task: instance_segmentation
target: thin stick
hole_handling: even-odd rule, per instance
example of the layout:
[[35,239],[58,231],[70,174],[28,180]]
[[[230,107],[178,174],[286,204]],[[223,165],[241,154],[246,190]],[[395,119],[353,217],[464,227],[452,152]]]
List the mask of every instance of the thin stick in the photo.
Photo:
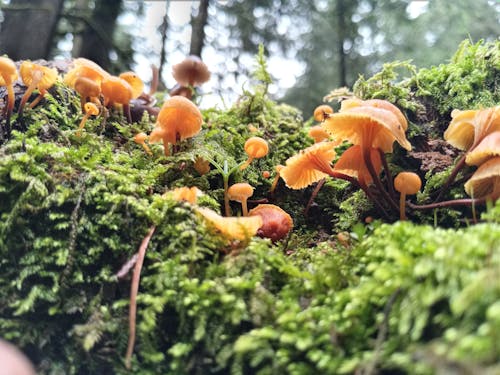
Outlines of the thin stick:
[[136,332],[137,295],[139,287],[140,275],[147,247],[154,232],[156,227],[153,225],[139,247],[137,255],[137,260],[134,268],[132,281],[131,284],[129,314],[129,337],[127,350],[125,360],[126,369],[130,369],[131,365],[131,360],[135,342]]

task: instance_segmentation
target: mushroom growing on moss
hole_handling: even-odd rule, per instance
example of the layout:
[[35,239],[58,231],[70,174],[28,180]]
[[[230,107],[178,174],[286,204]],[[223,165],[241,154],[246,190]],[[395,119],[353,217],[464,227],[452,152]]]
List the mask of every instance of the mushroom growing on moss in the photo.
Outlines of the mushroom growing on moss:
[[293,227],[293,220],[289,214],[278,206],[271,204],[260,204],[249,211],[248,216],[254,216],[259,215],[262,219],[262,226],[258,229],[257,234],[258,235],[265,238],[270,238],[273,243],[284,238],[289,234]]
[[496,131],[491,133],[484,137],[480,143],[472,150],[467,154],[465,160],[466,164],[471,165],[479,166],[485,162],[489,159],[500,155],[500,131]]
[[322,122],[328,118],[334,112],[331,106],[327,105],[320,105],[314,109],[313,115],[314,119],[319,122]]
[[244,149],[248,156],[247,160],[240,166],[240,169],[243,170],[247,168],[253,160],[257,158],[261,158],[267,155],[269,151],[269,147],[267,141],[262,138],[254,136],[249,138],[244,145]]
[[101,93],[101,89],[100,84],[94,81],[89,78],[83,77],[78,77],[74,83],[74,88],[76,92],[80,95],[80,101],[83,112],[84,108],[86,102],[90,101],[94,103],[99,103],[99,97]]
[[422,183],[420,177],[416,173],[410,172],[400,172],[394,180],[394,186],[397,191],[400,192],[400,220],[406,220],[405,206],[406,200],[406,196],[416,194],[420,190]]
[[182,86],[186,87],[193,86],[197,86],[209,80],[210,78],[210,72],[207,66],[199,57],[194,55],[190,55],[181,62],[177,64],[172,67],[172,75],[175,80]]
[[53,86],[59,76],[56,69],[33,63],[30,61],[23,61],[20,66],[20,74],[23,82],[27,87],[19,105],[18,113],[22,114],[24,106],[34,90],[38,88],[39,94],[30,105],[30,107],[34,107],[44,96],[49,88]]
[[480,166],[468,181],[464,185],[466,193],[470,196],[476,198],[487,198],[494,201],[500,198],[500,158],[499,156],[490,159]]
[[5,86],[7,90],[7,104],[4,109],[6,120],[6,125],[7,135],[11,134],[10,133],[10,117],[14,106],[15,98],[13,87],[13,82],[17,79],[18,75],[16,67],[14,62],[10,58],[1,56],[0,59],[0,86]]
[[76,132],[76,136],[80,136],[83,129],[86,123],[86,122],[90,116],[97,116],[99,113],[99,108],[93,103],[85,103],[84,110],[85,113],[80,123],[77,131]]
[[146,141],[148,138],[147,134],[143,132],[140,132],[134,136],[134,142],[141,145],[145,151],[148,155],[152,155],[151,149],[149,147],[146,143]]
[[144,84],[140,77],[135,73],[131,71],[127,71],[129,72],[124,72],[119,75],[119,79],[120,78],[124,80],[130,85],[132,92],[132,99],[135,99],[139,97],[143,92],[144,88]]
[[186,98],[179,96],[174,96],[165,101],[158,115],[155,129],[151,133],[149,138],[150,142],[158,142],[162,141],[164,146],[164,152],[166,156],[170,155],[169,148],[169,144],[176,145],[177,142],[194,136],[199,133],[203,119],[200,111],[196,105]]
[[114,105],[118,105],[122,106],[123,110],[128,122],[132,122],[129,103],[133,96],[132,92],[132,88],[127,81],[121,78],[113,76],[109,76],[101,81],[101,92],[104,98],[104,105],[109,108]]
[[236,183],[229,187],[227,192],[229,200],[233,200],[241,203],[242,207],[242,215],[247,217],[248,213],[247,204],[247,199],[253,195],[254,188],[250,184],[246,183]]

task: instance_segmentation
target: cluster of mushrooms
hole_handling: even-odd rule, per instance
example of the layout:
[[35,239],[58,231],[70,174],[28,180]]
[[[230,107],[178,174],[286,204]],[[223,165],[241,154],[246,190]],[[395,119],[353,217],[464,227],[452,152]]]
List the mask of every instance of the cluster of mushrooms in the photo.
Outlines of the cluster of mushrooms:
[[[398,143],[404,150],[411,151],[411,145],[406,138],[405,133],[408,127],[406,119],[400,110],[390,102],[378,99],[365,100],[351,98],[341,102],[341,108],[337,114],[329,105],[321,105],[315,109],[314,118],[322,124],[310,128],[309,135],[315,140],[315,144],[288,159],[279,173],[289,188],[301,189],[317,182],[323,182],[326,177],[343,179],[362,189],[379,210],[389,219],[392,212],[398,212],[401,220],[406,219],[408,209],[428,209],[464,205],[472,206],[490,200],[494,201],[500,197],[500,106],[478,110],[453,111],[452,120],[443,137],[454,147],[467,151],[456,165],[434,202],[420,206],[406,201],[407,195],[413,195],[420,191],[422,182],[419,176],[412,172],[400,172],[393,181],[386,159],[386,153],[392,153],[394,141]],[[465,183],[465,190],[472,199],[460,199],[445,201],[439,201],[465,165],[480,167]],[[350,145],[332,166],[332,162],[337,156],[335,148],[345,142]],[[380,176],[383,170],[385,174],[385,184]],[[395,191],[399,191],[399,203],[396,195]]]

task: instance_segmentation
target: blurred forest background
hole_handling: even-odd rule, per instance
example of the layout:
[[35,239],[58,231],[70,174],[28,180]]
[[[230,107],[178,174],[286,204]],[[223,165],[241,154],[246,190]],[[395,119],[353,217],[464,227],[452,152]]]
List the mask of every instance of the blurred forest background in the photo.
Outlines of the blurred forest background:
[[269,90],[274,99],[299,107],[308,118],[313,108],[334,88],[352,85],[360,74],[369,75],[377,71],[385,61],[410,60],[418,67],[426,67],[448,61],[461,41],[468,38],[475,42],[481,39],[492,40],[500,37],[500,2],[496,0],[437,0],[421,1],[399,0],[232,0],[226,1],[204,0],[187,1],[161,0],[151,1],[104,0],[1,0],[0,52],[16,60],[22,59],[86,57],[93,60],[112,73],[133,69],[147,82],[151,78],[150,63],[160,68],[163,89],[171,87],[171,66],[190,54],[200,56],[212,70],[212,80],[203,89],[206,94],[201,103],[213,105],[213,97],[229,106],[247,84],[259,43],[265,46],[270,71],[275,79]]

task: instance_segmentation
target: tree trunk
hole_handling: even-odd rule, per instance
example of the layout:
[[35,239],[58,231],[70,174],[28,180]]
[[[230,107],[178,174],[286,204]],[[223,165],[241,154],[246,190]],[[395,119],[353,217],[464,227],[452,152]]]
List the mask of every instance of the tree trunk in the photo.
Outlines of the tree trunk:
[[346,55],[344,49],[344,43],[346,38],[345,9],[345,5],[344,0],[337,0],[336,14],[337,14],[338,46],[337,50],[338,56],[339,80],[339,86],[347,86]]
[[73,50],[73,56],[84,57],[95,62],[107,71],[111,65],[109,53],[113,48],[113,36],[117,19],[121,10],[122,0],[97,0],[91,19],[86,21],[86,26],[81,36],[81,45],[79,51]]
[[204,29],[208,19],[208,12],[209,0],[200,0],[199,3],[198,12],[196,16],[192,16],[191,20],[192,30],[191,37],[190,50],[189,55],[195,55],[201,57],[202,50],[204,45],[205,33]]
[[55,31],[62,10],[63,0],[12,0],[9,5],[3,5],[2,9],[4,16],[4,20],[1,25],[0,42],[0,50],[2,54],[4,53],[14,60],[48,58],[50,52]]
[[169,15],[170,0],[165,0],[165,15],[162,23],[159,27],[159,31],[161,35],[161,43],[160,60],[158,70],[159,74],[158,81],[158,90],[163,91],[166,87],[164,81],[162,72],[164,67],[166,63],[166,46],[168,34],[169,24],[169,18],[168,13]]

